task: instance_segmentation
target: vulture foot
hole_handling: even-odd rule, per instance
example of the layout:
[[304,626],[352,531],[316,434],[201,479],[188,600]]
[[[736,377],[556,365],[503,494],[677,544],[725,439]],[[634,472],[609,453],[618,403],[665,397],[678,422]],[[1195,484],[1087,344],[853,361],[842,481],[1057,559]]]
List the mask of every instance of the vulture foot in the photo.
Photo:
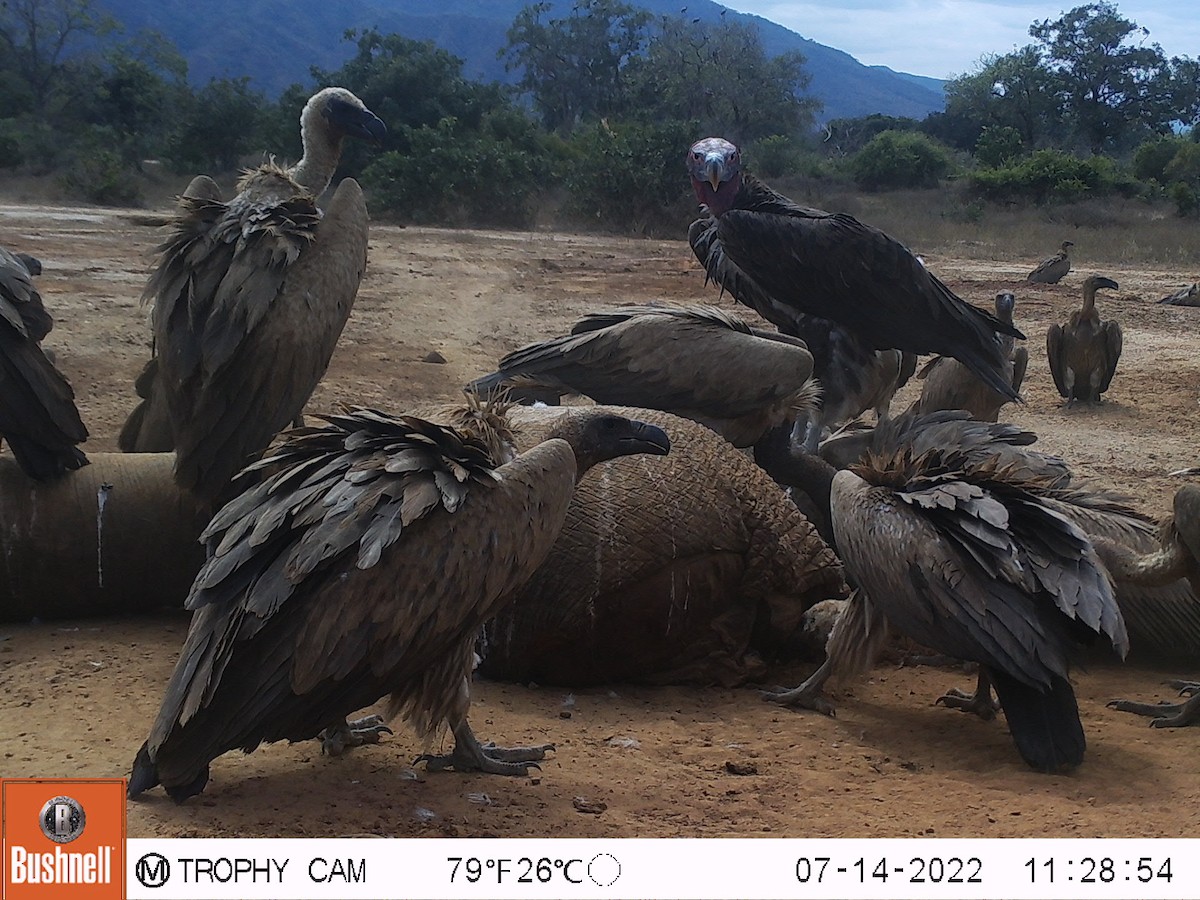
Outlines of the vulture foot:
[[1158,728],[1183,727],[1200,724],[1200,694],[1182,703],[1173,703],[1161,702],[1154,704],[1123,700],[1111,701],[1106,705],[1111,708],[1144,716],[1153,716],[1150,726]]
[[1195,682],[1179,680],[1172,680],[1167,682],[1167,684],[1178,691],[1180,696],[1193,696],[1200,692],[1200,682]]
[[435,772],[451,769],[457,772],[474,772],[510,776],[526,776],[531,768],[540,769],[535,763],[544,759],[546,752],[555,749],[555,745],[550,743],[531,747],[503,748],[492,742],[481,744],[465,721],[454,728],[455,744],[454,750],[448,754],[422,754],[413,763],[425,762],[428,771]]
[[936,700],[934,704],[942,704],[949,708],[975,714],[984,721],[992,721],[1000,709],[1000,705],[992,696],[992,690],[991,683],[987,675],[981,670],[978,675],[976,690],[972,695],[953,688]]
[[377,715],[371,715],[352,721],[347,720],[325,729],[318,737],[321,743],[322,753],[332,756],[338,756],[348,748],[378,743],[382,734],[393,734],[392,730],[386,725],[382,717]]
[[827,659],[810,677],[799,686],[789,690],[781,687],[771,688],[760,692],[764,700],[793,708],[801,708],[816,711],[831,717],[836,717],[835,708],[823,692],[823,685],[830,675],[833,668]]

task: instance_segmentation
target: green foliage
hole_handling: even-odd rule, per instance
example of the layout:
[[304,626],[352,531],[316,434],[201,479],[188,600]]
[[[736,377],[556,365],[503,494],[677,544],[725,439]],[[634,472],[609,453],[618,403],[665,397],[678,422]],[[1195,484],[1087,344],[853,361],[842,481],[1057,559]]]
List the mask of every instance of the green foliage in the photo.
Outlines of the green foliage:
[[802,151],[797,141],[785,135],[776,134],[764,138],[751,144],[746,150],[745,156],[752,161],[753,170],[764,178],[773,179],[793,174],[800,168]]
[[1200,193],[1191,185],[1181,182],[1175,182],[1171,187],[1170,192],[1171,198],[1175,205],[1177,214],[1181,217],[1193,217],[1200,211]]
[[667,121],[655,124],[598,124],[578,131],[571,142],[575,156],[565,176],[571,210],[589,222],[607,230],[646,233],[668,223],[678,224],[694,206],[683,172],[680,147],[686,148],[697,132],[693,122]]
[[168,142],[165,155],[169,162],[180,171],[227,172],[237,167],[240,157],[258,148],[264,98],[250,87],[248,78],[230,79],[213,79],[192,97],[181,117],[178,129]]
[[975,159],[982,165],[996,167],[1006,165],[1020,156],[1023,148],[1020,132],[1012,126],[985,126],[975,146]]
[[920,131],[920,123],[913,119],[879,114],[873,114],[856,118],[841,118],[832,120],[824,126],[825,134],[823,145],[826,151],[836,156],[851,156],[859,152],[876,136],[885,131]]
[[21,165],[25,160],[21,148],[20,132],[14,119],[0,119],[0,168],[14,168]]
[[1084,198],[1115,193],[1135,194],[1138,186],[1123,175],[1111,159],[1099,155],[1083,159],[1058,150],[1038,150],[1027,158],[1006,167],[980,169],[970,176],[972,186],[987,199],[1005,201],[1023,199],[1041,203],[1056,201],[1076,201]]
[[1145,142],[1138,146],[1133,156],[1132,169],[1134,175],[1144,181],[1155,181],[1161,184],[1167,184],[1166,169],[1176,155],[1180,148],[1188,143],[1185,139],[1175,136],[1159,136]]
[[882,190],[912,187],[933,187],[951,171],[952,165],[949,155],[943,148],[923,134],[910,132],[884,131],[872,138],[863,149],[850,160],[849,166],[851,174],[859,187],[869,190]]
[[61,177],[62,184],[67,189],[93,203],[115,206],[132,206],[141,203],[141,196],[132,172],[112,146],[117,143],[115,131],[107,126],[93,126],[86,131],[77,142],[73,161]]

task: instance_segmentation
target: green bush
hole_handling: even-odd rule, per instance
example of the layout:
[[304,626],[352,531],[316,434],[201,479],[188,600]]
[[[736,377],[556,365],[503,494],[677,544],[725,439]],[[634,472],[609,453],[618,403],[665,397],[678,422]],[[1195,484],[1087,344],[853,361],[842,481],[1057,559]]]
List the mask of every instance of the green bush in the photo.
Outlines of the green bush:
[[1195,188],[1183,182],[1175,182],[1170,189],[1171,197],[1176,206],[1177,214],[1182,217],[1189,217],[1195,215],[1200,208],[1200,197]]
[[674,121],[652,124],[610,124],[602,122],[576,132],[571,141],[574,157],[566,173],[570,210],[593,224],[608,230],[644,233],[674,228],[695,208],[695,201],[688,189],[682,161],[684,151],[695,138],[696,130],[693,123]]
[[24,155],[22,151],[19,130],[13,120],[0,120],[0,168],[14,168],[21,165],[24,161]]
[[1027,158],[1009,166],[979,169],[970,176],[972,187],[987,199],[1003,201],[1019,199],[1031,200],[1037,203],[1070,201],[1116,193],[1131,195],[1138,193],[1140,185],[1122,173],[1110,158],[1097,156],[1081,159],[1059,150],[1037,150]]
[[1023,149],[1023,144],[1020,133],[1017,129],[1010,126],[985,126],[976,142],[974,156],[979,163],[986,166],[995,167],[1003,166],[1020,157]]
[[1155,181],[1161,184],[1167,184],[1169,180],[1165,173],[1168,166],[1181,148],[1187,146],[1189,142],[1177,136],[1160,136],[1147,141],[1137,147],[1132,160],[1132,172],[1138,178],[1144,181]]
[[936,186],[939,180],[949,174],[952,168],[951,159],[946,150],[925,135],[914,132],[884,131],[874,137],[850,161],[849,166],[852,176],[859,187],[869,190],[880,190]]
[[747,156],[751,163],[756,174],[768,179],[772,179],[795,173],[801,166],[801,151],[795,140],[785,135],[771,135],[753,143],[747,150]]
[[117,144],[115,132],[107,126],[94,126],[85,130],[74,148],[74,158],[60,178],[60,182],[66,190],[92,203],[114,206],[139,206],[143,201],[134,175],[127,167],[118,152],[111,148]]

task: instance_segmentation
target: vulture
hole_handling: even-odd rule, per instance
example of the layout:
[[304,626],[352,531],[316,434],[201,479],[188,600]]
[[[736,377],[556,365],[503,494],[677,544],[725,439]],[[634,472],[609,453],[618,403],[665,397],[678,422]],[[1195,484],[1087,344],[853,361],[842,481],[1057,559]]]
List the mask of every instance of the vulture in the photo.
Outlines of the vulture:
[[[1187,577],[1196,593],[1200,593],[1200,486],[1190,485],[1182,488],[1176,493],[1173,503],[1173,515],[1163,522],[1159,531],[1160,549],[1140,556],[1114,542],[1104,541],[1097,542],[1097,548],[1116,582],[1148,586],[1161,586],[1181,577]],[[1181,727],[1200,724],[1200,682],[1172,681],[1171,685],[1190,698],[1187,702],[1154,704],[1125,700],[1112,700],[1108,706],[1119,710],[1152,717],[1151,726],[1156,727]]]
[[1067,240],[1063,242],[1059,253],[1044,260],[1027,276],[1026,281],[1033,283],[1056,284],[1070,271],[1071,265],[1069,254],[1069,248],[1075,245],[1072,241]]
[[[945,409],[964,409],[979,421],[996,422],[1001,408],[1010,399],[982,381],[965,366],[954,359],[938,356],[925,365],[917,377],[923,381],[921,394],[913,407],[918,414]],[[1012,337],[1006,335],[1001,337],[1001,350],[1004,361],[1004,374],[1014,392],[1019,392],[1028,365],[1028,351],[1023,347],[1017,347]],[[996,294],[995,303],[997,319],[1012,324],[1015,298],[1011,291]]]
[[738,447],[750,446],[771,428],[794,421],[798,411],[810,408],[818,390],[812,380],[813,360],[802,340],[749,327],[741,318],[712,307],[681,307],[630,306],[586,315],[573,325],[569,335],[527,345],[503,357],[496,372],[470,383],[468,390],[485,397],[509,389],[552,394],[577,393],[601,403],[667,411],[708,426]]
[[[816,456],[802,458],[806,490],[830,509],[836,548],[857,591],[830,638],[827,662],[807,682],[792,690],[768,695],[778,703],[830,710],[818,690],[829,674],[849,675],[870,664],[888,627],[946,656],[980,663],[980,684],[974,697],[953,691],[941,699],[946,705],[991,716],[991,687],[995,688],[1019,754],[1034,770],[1057,773],[1075,767],[1084,759],[1085,739],[1068,673],[1073,647],[1102,637],[1123,656],[1129,647],[1126,629],[1108,575],[1085,532],[1046,501],[1074,502],[1072,492],[980,452],[965,452],[951,443],[919,450],[916,440],[925,424],[920,416],[905,414],[877,427],[873,449],[865,463],[839,473]],[[1008,429],[971,422],[974,427]]]
[[261,479],[218,511],[201,537],[208,555],[185,604],[193,613],[189,632],[148,739],[136,755],[128,788],[131,798],[159,784],[178,802],[204,789],[212,759],[237,747],[249,752],[265,741],[319,739],[327,753],[374,741],[387,729],[379,716],[347,722],[346,716],[390,694],[390,712],[399,713],[427,739],[447,721],[456,741],[452,754],[423,757],[431,767],[520,775],[550,747],[510,751],[478,743],[467,722],[474,643],[482,627],[541,564],[557,538],[578,480],[592,465],[622,455],[668,452],[670,442],[662,429],[610,413],[582,411],[567,414],[546,441],[500,465],[481,431],[440,426],[418,418],[359,408],[323,417],[324,426],[294,429],[246,472]]
[[801,312],[834,322],[851,332],[870,349],[896,349],[916,354],[939,353],[959,359],[993,387],[1013,400],[1016,394],[1002,376],[1003,361],[995,333],[1024,337],[1018,330],[957,297],[904,246],[881,231],[846,215],[800,206],[743,171],[739,148],[722,138],[710,137],[691,145],[686,163],[697,198],[707,209],[707,216],[691,224],[688,241],[710,280],[784,330],[792,313]]
[[87,464],[87,458],[77,445],[87,440],[88,434],[77,409],[71,385],[42,351],[40,342],[52,328],[53,322],[32,282],[32,275],[40,273],[41,267],[37,260],[24,254],[14,254],[0,247],[0,435],[8,444],[23,472],[37,480],[51,479]]
[[1158,301],[1159,304],[1194,307],[1200,306],[1200,283],[1194,283],[1189,286],[1181,289],[1165,297]]
[[1122,329],[1117,321],[1102,321],[1095,306],[1097,289],[1104,288],[1116,290],[1120,287],[1115,280],[1092,274],[1083,283],[1083,303],[1080,310],[1073,312],[1066,323],[1053,325],[1048,329],[1046,341],[1048,361],[1057,391],[1071,406],[1074,402],[1099,403],[1102,394],[1108,390],[1122,350]]
[[[244,173],[236,196],[224,203],[212,179],[199,175],[180,198],[178,214],[142,297],[152,301],[156,372],[145,387],[146,396],[122,431],[122,449],[161,448],[164,409],[170,424],[177,484],[214,507],[229,496],[229,480],[264,449],[277,432],[295,420],[325,371],[356,295],[366,265],[368,218],[361,190],[353,179],[343,179],[323,213],[315,203],[333,178],[346,136],[381,142],[386,127],[356,96],[343,88],[327,88],[310,97],[300,117],[304,154],[290,169],[269,162]],[[140,438],[142,424],[156,432],[152,440]]]

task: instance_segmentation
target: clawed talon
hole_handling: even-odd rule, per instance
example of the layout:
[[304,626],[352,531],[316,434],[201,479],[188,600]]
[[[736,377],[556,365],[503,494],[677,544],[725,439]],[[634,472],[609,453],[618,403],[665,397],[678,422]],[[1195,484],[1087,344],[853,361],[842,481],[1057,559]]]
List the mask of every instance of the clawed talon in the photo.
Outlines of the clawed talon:
[[1153,704],[1126,700],[1113,700],[1106,703],[1107,707],[1144,716],[1154,717],[1150,723],[1151,728],[1185,727],[1200,723],[1200,694],[1196,694],[1184,703],[1173,703],[1162,701]]
[[992,721],[1000,709],[999,703],[991,697],[990,689],[983,696],[978,692],[971,694],[952,688],[935,700],[935,705],[940,704],[952,709],[974,714],[985,721]]
[[776,689],[759,691],[764,701],[775,703],[792,708],[799,708],[812,710],[831,717],[836,717],[836,709],[824,694],[820,686],[809,688],[806,683],[794,689]]
[[1180,680],[1169,680],[1166,684],[1179,692],[1179,696],[1192,696],[1200,692],[1200,682],[1196,682]]
[[555,750],[555,745],[550,743],[529,747],[506,748],[498,746],[493,742],[482,744],[476,739],[467,722],[463,720],[453,727],[455,746],[450,754],[421,754],[412,765],[424,762],[428,771],[437,772],[449,769],[459,772],[480,772],[508,776],[524,776],[529,774],[530,769],[541,770],[536,762],[544,759],[547,751]]
[[382,734],[392,735],[394,733],[385,723],[380,715],[370,715],[356,720],[343,722],[325,729],[318,737],[321,743],[322,753],[332,756],[338,756],[350,748],[370,744],[378,743]]

